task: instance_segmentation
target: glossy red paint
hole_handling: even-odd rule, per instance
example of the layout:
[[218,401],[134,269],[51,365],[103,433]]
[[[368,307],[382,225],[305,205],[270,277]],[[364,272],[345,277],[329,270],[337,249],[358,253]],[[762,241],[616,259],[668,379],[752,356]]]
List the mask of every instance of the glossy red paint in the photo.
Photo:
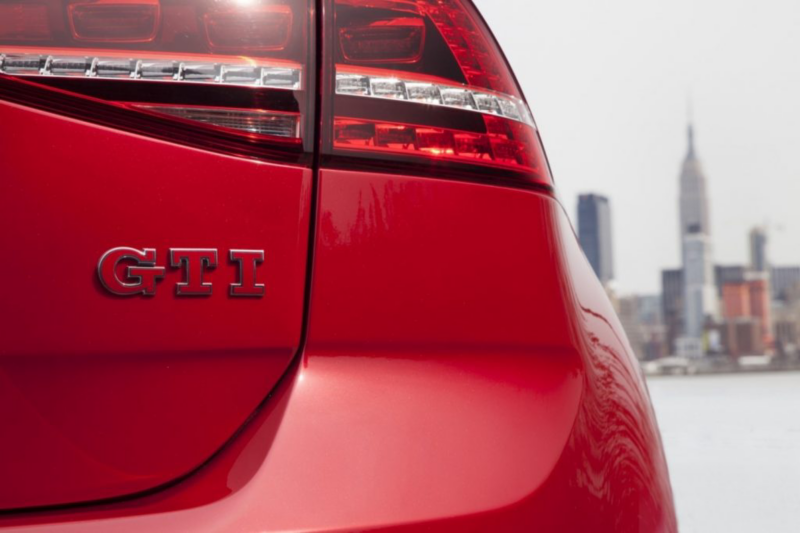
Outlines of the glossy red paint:
[[[532,121],[412,103],[333,94],[336,65],[354,58],[333,58],[334,9],[400,9],[425,19],[424,75],[446,76],[449,82],[522,96],[499,49],[469,0],[425,0],[383,3],[319,0],[321,37],[291,30],[293,60],[308,56],[307,89],[319,63],[321,95],[268,91],[245,107],[288,106],[304,116],[303,144],[250,144],[215,134],[212,127],[153,117],[61,90],[73,86],[94,95],[90,80],[58,79],[58,88],[0,79],[0,93],[18,103],[0,102],[0,228],[0,244],[10,258],[1,265],[0,423],[6,430],[0,448],[0,529],[34,532],[359,530],[673,532],[677,530],[666,464],[647,390],[618,321],[549,185],[553,182]],[[456,162],[439,150],[390,156],[378,150],[338,153],[332,140],[335,115],[371,120],[399,120],[502,137],[497,120],[530,130],[536,172],[511,172],[484,159]],[[267,25],[289,12],[297,30],[317,16],[304,0],[291,0],[260,21]],[[215,18],[210,47],[226,47],[241,16]],[[163,5],[168,34],[202,35],[174,23],[189,3]],[[115,295],[106,288],[127,273],[143,279],[135,294]],[[230,90],[220,85],[207,92],[215,106]],[[107,253],[115,254],[107,266],[96,262]],[[375,64],[388,72],[402,66]]]
[[[174,480],[201,465],[241,426],[274,385],[300,346],[312,170],[218,155],[99,127],[0,101],[2,161],[0,197],[0,247],[8,252],[2,267],[0,346],[0,425],[4,428],[0,458],[0,509],[93,500],[137,492]],[[269,250],[258,272],[267,282],[264,298],[230,298],[229,287],[239,281],[238,263],[222,255],[217,269],[205,269],[204,282],[213,283],[214,295],[182,299],[175,294],[186,268],[169,267],[168,249],[182,247]],[[166,271],[155,296],[114,296],[101,286],[97,272],[98,261],[105,252],[119,246],[150,248]],[[193,277],[190,290],[206,290]],[[185,252],[173,257],[178,266]]]
[[184,482],[146,497],[85,509],[8,518],[0,524],[52,531],[175,531],[370,530],[676,532],[668,478],[655,422],[642,379],[602,289],[594,278],[559,205],[545,194],[442,180],[327,170],[321,171],[315,256],[306,349],[261,411],[220,455]]

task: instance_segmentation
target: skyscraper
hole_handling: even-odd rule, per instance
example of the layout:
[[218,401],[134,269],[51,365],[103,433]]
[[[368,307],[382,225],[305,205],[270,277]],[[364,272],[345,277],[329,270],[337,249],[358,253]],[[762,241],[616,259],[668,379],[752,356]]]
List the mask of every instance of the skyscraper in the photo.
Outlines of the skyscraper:
[[672,353],[675,348],[676,341],[680,336],[683,330],[683,269],[670,269],[662,271],[662,311],[664,323],[666,327],[666,340],[668,353]]
[[691,123],[688,127],[688,150],[682,165],[680,177],[680,197],[679,201],[680,217],[680,230],[681,246],[685,236],[691,233],[698,233],[710,236],[711,232],[709,220],[709,212],[707,194],[706,179],[700,162],[696,154],[694,143],[694,130]]
[[680,194],[679,198],[681,243],[683,271],[683,337],[690,339],[703,339],[705,326],[710,318],[716,318],[718,313],[718,294],[715,284],[706,182],[705,176],[695,150],[693,125],[688,126],[688,150],[683,162],[680,177]]
[[760,227],[756,227],[751,230],[749,237],[750,251],[750,266],[753,271],[758,272],[768,272],[767,245],[767,234],[764,228]]
[[578,232],[580,243],[590,263],[601,282],[606,283],[614,278],[610,204],[607,198],[596,194],[584,194],[579,196],[578,209]]
[[711,245],[709,236],[700,232],[688,233],[684,238],[683,243],[684,272],[683,276],[684,300],[684,325],[683,336],[698,339],[703,337],[704,327],[709,317],[716,317],[718,312],[717,306],[718,296],[714,278],[714,270],[711,260]]

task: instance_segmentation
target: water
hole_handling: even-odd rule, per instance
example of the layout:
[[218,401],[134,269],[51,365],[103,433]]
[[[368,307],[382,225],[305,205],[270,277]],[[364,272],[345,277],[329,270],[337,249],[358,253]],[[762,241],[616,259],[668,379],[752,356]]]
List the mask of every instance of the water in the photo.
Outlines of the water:
[[800,532],[800,372],[781,373],[649,378],[648,384],[660,426],[668,461],[681,533]]

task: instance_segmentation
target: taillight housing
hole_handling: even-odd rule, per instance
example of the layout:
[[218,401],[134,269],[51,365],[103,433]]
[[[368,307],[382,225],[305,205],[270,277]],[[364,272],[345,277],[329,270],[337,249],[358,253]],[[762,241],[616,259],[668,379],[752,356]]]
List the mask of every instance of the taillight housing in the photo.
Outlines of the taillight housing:
[[[322,164],[508,183],[518,186],[551,186],[551,179],[534,121],[516,81],[491,33],[469,0],[37,0],[0,0],[0,97],[115,127],[220,151],[310,165],[316,152]],[[322,7],[324,21],[316,22],[317,3]],[[316,47],[318,29],[322,28],[322,46]],[[317,85],[318,62],[323,82]]]
[[310,164],[314,147],[316,83],[315,0],[43,0],[34,4],[23,0],[0,0],[0,97],[115,127],[215,150],[256,157]]
[[469,0],[332,0],[333,17],[326,17],[326,35],[324,65],[327,87],[322,151],[327,164],[352,167],[509,183],[520,186],[551,186],[551,178],[534,121],[517,83],[493,37]]

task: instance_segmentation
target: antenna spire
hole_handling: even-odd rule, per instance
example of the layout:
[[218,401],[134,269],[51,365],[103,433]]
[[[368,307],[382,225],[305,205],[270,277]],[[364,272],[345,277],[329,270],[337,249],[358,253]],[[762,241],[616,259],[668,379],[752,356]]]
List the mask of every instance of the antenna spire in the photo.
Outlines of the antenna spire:
[[687,96],[687,122],[688,152],[687,157],[692,158],[695,156],[694,136],[694,128],[693,124],[694,120],[693,106],[693,102],[691,92],[690,90]]

